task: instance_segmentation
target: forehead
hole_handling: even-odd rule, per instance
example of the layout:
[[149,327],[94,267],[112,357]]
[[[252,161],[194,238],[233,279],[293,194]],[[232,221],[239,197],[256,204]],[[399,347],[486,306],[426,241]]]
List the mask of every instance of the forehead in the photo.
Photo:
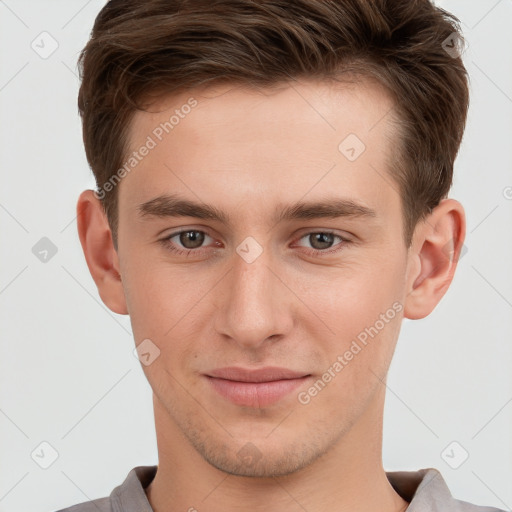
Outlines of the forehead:
[[120,194],[120,203],[134,208],[139,204],[167,192],[207,202],[217,199],[226,207],[262,208],[268,203],[295,202],[302,197],[324,196],[337,190],[344,196],[358,197],[362,202],[375,209],[388,200],[397,200],[396,189],[387,175],[389,162],[392,156],[394,131],[391,123],[393,104],[385,89],[371,81],[336,83],[310,80],[292,82],[261,90],[230,84],[205,87],[166,97],[152,104],[148,112],[138,111],[134,116],[130,130],[130,154],[152,141],[151,147],[123,179]]
[[[307,126],[305,135],[320,131],[332,132],[341,135],[349,127],[363,139],[369,139],[369,132],[380,126],[376,133],[390,128],[389,123],[393,116],[388,116],[387,122],[380,123],[393,109],[393,102],[387,90],[374,79],[367,77],[347,78],[336,80],[296,80],[257,89],[244,85],[225,83],[197,88],[174,95],[162,96],[148,105],[147,111],[136,111],[129,130],[129,141],[134,146],[140,137],[153,132],[161,122],[169,121],[171,125],[165,134],[187,131],[187,136],[203,135],[202,128],[210,130],[209,138],[213,137],[212,128],[218,129],[219,136],[231,135],[235,139],[245,135],[239,128],[246,130],[250,127],[261,136],[264,132],[270,136],[276,127],[281,129],[286,123],[288,130],[281,133],[280,140],[289,132],[297,141],[295,125]],[[181,123],[186,117],[197,121]]]

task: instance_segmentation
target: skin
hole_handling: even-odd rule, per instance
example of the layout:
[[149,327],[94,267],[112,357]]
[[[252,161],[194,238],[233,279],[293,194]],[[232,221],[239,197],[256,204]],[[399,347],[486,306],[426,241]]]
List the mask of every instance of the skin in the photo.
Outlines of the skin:
[[[382,465],[382,422],[386,378],[403,318],[422,319],[435,308],[452,281],[458,260],[446,254],[450,243],[458,256],[465,236],[464,208],[454,199],[444,199],[424,221],[418,222],[410,249],[404,245],[401,204],[397,189],[386,169],[396,139],[390,113],[394,103],[384,89],[369,81],[350,85],[311,81],[261,91],[227,85],[198,89],[160,100],[150,112],[137,112],[131,125],[130,148],[135,151],[156,127],[192,96],[199,102],[119,184],[119,244],[116,252],[101,204],[90,189],[81,194],[77,205],[79,234],[87,263],[102,300],[113,312],[130,315],[136,345],[149,338],[161,354],[143,370],[152,388],[159,459],[158,472],[145,492],[155,512],[178,510],[238,511],[361,510],[399,511],[409,504],[390,486]],[[225,366],[252,368],[278,365],[311,375],[300,388],[268,407],[245,407],[231,403],[213,390],[203,373]],[[273,209],[299,201],[336,197],[349,198],[376,211],[375,217],[321,218],[273,222]],[[211,204],[233,217],[230,224],[191,217],[139,217],[136,206],[163,193],[174,193],[191,200]],[[402,309],[308,404],[301,404],[296,397],[319,379],[365,328],[373,325],[396,302]],[[184,228],[207,233],[202,245],[194,245],[174,236],[174,247],[200,251],[194,255],[178,256],[159,240]],[[357,135],[367,149],[352,163],[337,148],[350,132]],[[249,264],[235,249],[250,235],[264,251]],[[329,230],[352,241],[338,252],[322,256],[318,253],[342,247],[343,242],[337,237],[321,247],[312,234]],[[253,456],[244,461],[238,453],[243,448]]]

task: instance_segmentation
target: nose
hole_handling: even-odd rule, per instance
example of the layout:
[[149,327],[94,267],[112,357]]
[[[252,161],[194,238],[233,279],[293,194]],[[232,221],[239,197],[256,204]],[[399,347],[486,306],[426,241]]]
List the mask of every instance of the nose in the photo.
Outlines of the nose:
[[234,253],[232,267],[223,280],[220,292],[221,300],[217,302],[220,306],[217,310],[216,327],[218,334],[231,339],[241,347],[247,350],[256,350],[269,340],[274,342],[291,331],[293,326],[294,310],[293,293],[285,286],[286,279],[275,269],[279,266],[272,261],[272,255],[267,251],[263,251],[254,261],[249,262],[238,254]]

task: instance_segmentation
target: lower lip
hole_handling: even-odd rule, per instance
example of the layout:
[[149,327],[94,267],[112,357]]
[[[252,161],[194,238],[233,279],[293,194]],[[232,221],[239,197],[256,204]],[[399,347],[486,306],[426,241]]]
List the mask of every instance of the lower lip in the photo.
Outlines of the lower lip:
[[252,382],[241,382],[206,376],[213,387],[218,393],[232,402],[238,405],[257,408],[261,408],[277,402],[296,389],[304,383],[310,376],[300,378],[256,383]]

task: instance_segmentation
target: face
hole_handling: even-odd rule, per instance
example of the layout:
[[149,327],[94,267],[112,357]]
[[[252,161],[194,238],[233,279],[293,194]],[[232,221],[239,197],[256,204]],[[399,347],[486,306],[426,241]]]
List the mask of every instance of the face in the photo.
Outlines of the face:
[[[237,475],[270,476],[290,473],[308,465],[337,444],[378,401],[400,328],[406,286],[407,250],[404,244],[400,199],[387,169],[392,156],[394,135],[390,121],[391,99],[376,84],[330,84],[312,81],[261,91],[227,85],[200,89],[161,101],[148,112],[137,112],[131,127],[131,151],[150,147],[119,184],[119,227],[118,252],[124,292],[136,344],[146,343],[149,364],[142,367],[153,390],[162,426],[183,435],[204,459],[221,470]],[[245,370],[278,367],[294,374],[252,375],[252,384],[245,374],[217,373],[230,366]],[[178,201],[192,202],[204,208],[200,211]]]

